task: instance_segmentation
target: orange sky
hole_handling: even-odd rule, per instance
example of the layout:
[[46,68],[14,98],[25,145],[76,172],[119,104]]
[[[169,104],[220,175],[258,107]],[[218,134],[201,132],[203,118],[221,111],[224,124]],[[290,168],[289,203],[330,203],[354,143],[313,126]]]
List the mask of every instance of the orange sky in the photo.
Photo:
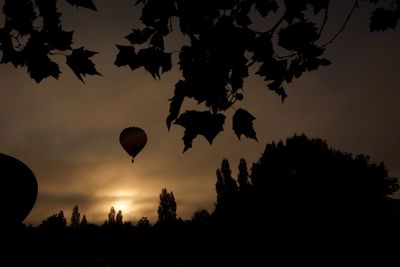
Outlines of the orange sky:
[[[74,48],[83,46],[100,53],[93,58],[99,71],[104,76],[88,77],[83,85],[60,59],[62,74],[59,80],[48,79],[38,84],[31,80],[24,69],[16,69],[7,65],[0,66],[1,89],[0,94],[0,151],[15,157],[26,163],[36,175],[39,185],[39,194],[35,207],[25,222],[36,224],[63,208],[68,221],[74,204],[79,205],[81,213],[85,213],[90,222],[102,223],[106,218],[110,207],[122,208],[125,220],[135,221],[146,215],[154,222],[157,214],[158,196],[163,187],[173,191],[178,205],[178,216],[188,218],[198,207],[212,209],[215,198],[215,172],[223,158],[228,158],[235,176],[240,157],[246,158],[250,166],[262,153],[266,143],[303,132],[310,137],[321,137],[334,147],[348,152],[369,154],[373,162],[385,162],[391,176],[400,177],[400,89],[400,49],[399,32],[369,33],[367,18],[361,14],[357,16],[338,40],[328,49],[328,57],[333,61],[333,65],[305,75],[287,88],[288,98],[282,105],[279,97],[266,89],[262,80],[256,77],[249,78],[245,85],[245,100],[238,107],[246,108],[256,117],[255,126],[259,142],[243,138],[239,142],[231,129],[231,122],[227,120],[224,132],[217,136],[212,147],[201,137],[196,138],[192,149],[183,154],[182,128],[175,126],[168,132],[165,122],[175,82],[179,77],[177,69],[162,76],[157,82],[142,70],[133,72],[113,65],[117,49],[114,44],[127,44],[124,38],[137,21],[132,1],[97,1],[96,5],[99,11],[78,10],[63,5],[65,29],[75,31]],[[133,164],[118,142],[119,132],[130,125],[144,128],[148,135],[148,143]],[[338,6],[335,20],[340,21],[346,12],[341,12]],[[178,46],[183,40],[170,39],[170,47]]]

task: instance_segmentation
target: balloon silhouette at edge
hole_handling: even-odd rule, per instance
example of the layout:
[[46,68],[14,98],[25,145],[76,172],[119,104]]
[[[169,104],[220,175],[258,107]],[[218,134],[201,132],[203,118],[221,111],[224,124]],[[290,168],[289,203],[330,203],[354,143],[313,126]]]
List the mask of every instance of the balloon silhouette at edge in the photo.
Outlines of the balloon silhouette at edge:
[[18,224],[23,222],[23,221],[28,215],[32,209],[36,201],[38,190],[38,186],[37,181],[32,171],[24,163],[13,157],[0,153],[0,174],[2,187],[1,198],[3,209],[1,217],[1,221],[13,224]]
[[130,128],[125,128],[121,133],[119,137],[119,140],[121,145],[124,149],[132,158],[132,162],[133,164],[135,158],[138,154],[145,146],[147,142],[147,136],[144,130],[140,128],[136,127],[128,127]]

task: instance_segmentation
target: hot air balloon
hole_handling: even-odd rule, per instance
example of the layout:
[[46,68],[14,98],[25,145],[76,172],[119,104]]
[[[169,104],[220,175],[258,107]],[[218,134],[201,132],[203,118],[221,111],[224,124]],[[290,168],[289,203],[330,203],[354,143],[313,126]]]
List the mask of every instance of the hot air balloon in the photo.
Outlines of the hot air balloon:
[[1,187],[0,200],[2,205],[0,219],[3,223],[16,225],[20,223],[28,216],[34,205],[37,197],[38,185],[35,177],[32,171],[22,162],[10,156],[0,153],[0,178]]
[[144,130],[140,128],[136,127],[128,127],[130,128],[125,128],[121,133],[119,137],[119,140],[121,145],[124,149],[132,158],[132,164],[134,161],[134,159],[139,152],[143,149],[147,142],[147,136]]

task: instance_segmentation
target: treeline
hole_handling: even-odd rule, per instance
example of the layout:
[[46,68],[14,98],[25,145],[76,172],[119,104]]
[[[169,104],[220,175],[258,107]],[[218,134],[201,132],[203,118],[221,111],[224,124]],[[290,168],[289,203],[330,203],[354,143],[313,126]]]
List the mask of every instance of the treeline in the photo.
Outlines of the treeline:
[[23,257],[16,259],[14,266],[264,266],[312,264],[353,264],[357,266],[374,261],[375,265],[383,266],[397,262],[400,249],[400,200],[391,198],[392,194],[400,189],[396,178],[389,177],[384,164],[371,164],[367,156],[361,155],[356,156],[332,149],[322,139],[311,139],[301,135],[268,145],[258,161],[253,164],[249,170],[245,160],[241,159],[238,168],[238,176],[234,179],[228,159],[224,159],[216,174],[216,187],[217,199],[214,211],[197,210],[189,220],[183,220],[177,217],[177,207],[174,194],[165,189],[161,191],[157,222],[153,225],[144,217],[135,225],[123,221],[122,213],[111,209],[107,221],[101,226],[88,223],[84,215],[81,220],[78,207],[74,207],[69,227],[62,212],[46,219],[37,227],[22,227],[14,243],[14,247]]

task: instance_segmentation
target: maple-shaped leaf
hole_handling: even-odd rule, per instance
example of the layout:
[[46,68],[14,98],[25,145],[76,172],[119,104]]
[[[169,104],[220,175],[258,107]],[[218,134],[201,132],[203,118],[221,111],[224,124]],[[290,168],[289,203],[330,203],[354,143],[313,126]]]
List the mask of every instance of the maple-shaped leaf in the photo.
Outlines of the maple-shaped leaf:
[[171,57],[172,53],[167,53],[161,50],[154,47],[149,47],[151,48],[142,49],[138,52],[137,56],[140,63],[152,76],[154,78],[160,78],[160,68],[162,73],[171,70],[172,66]]
[[232,127],[235,133],[239,139],[241,139],[240,138],[242,134],[249,138],[255,139],[257,141],[256,133],[253,127],[253,121],[255,117],[247,111],[241,108],[237,110],[233,116],[233,125]]
[[67,65],[71,68],[77,77],[83,82],[82,74],[84,77],[86,74],[91,75],[101,75],[95,68],[94,64],[89,58],[98,53],[93,51],[87,50],[82,47],[77,49],[73,49],[72,54],[67,56],[66,57],[66,61]]
[[38,32],[33,32],[22,52],[26,62],[27,70],[33,80],[34,79],[37,83],[50,76],[51,76],[57,79],[59,76],[60,72],[58,64],[50,60],[49,55],[49,47],[43,41],[41,34]]
[[201,112],[191,110],[193,111],[187,111],[178,117],[174,123],[180,125],[185,128],[184,137],[182,138],[184,142],[184,152],[193,146],[192,145],[193,139],[197,137],[197,135],[203,135],[211,145],[213,141],[219,132],[223,131],[223,127],[225,120],[225,115],[220,113],[214,114],[208,111]]
[[133,29],[131,33],[125,37],[131,44],[142,44],[147,41],[148,41],[152,34],[154,34],[155,30],[147,27],[142,30],[137,29]]
[[96,11],[97,11],[97,9],[92,0],[66,0],[70,5],[78,7],[82,7]]
[[371,17],[370,20],[370,30],[373,31],[384,31],[390,28],[394,30],[400,17],[400,11],[394,10],[387,10],[383,8],[378,8],[373,12]]
[[274,0],[255,0],[255,6],[256,10],[260,13],[262,17],[266,17],[270,12],[277,12],[278,8],[278,5],[276,1]]
[[178,117],[183,101],[185,97],[185,89],[187,85],[187,82],[181,80],[180,79],[176,85],[175,84],[174,96],[170,99],[169,100],[171,101],[170,105],[169,114],[166,120],[167,126],[169,131],[172,122]]
[[116,45],[119,50],[119,53],[118,53],[115,61],[114,64],[119,67],[128,65],[132,70],[139,68],[141,65],[138,61],[138,59],[133,46],[126,46]]
[[51,76],[55,78],[56,79],[58,79],[60,72],[58,64],[52,61],[47,56],[43,56],[41,57],[37,57],[36,56],[34,60],[29,60],[27,63],[27,69],[30,76],[33,79],[38,83],[39,83],[44,79]]

